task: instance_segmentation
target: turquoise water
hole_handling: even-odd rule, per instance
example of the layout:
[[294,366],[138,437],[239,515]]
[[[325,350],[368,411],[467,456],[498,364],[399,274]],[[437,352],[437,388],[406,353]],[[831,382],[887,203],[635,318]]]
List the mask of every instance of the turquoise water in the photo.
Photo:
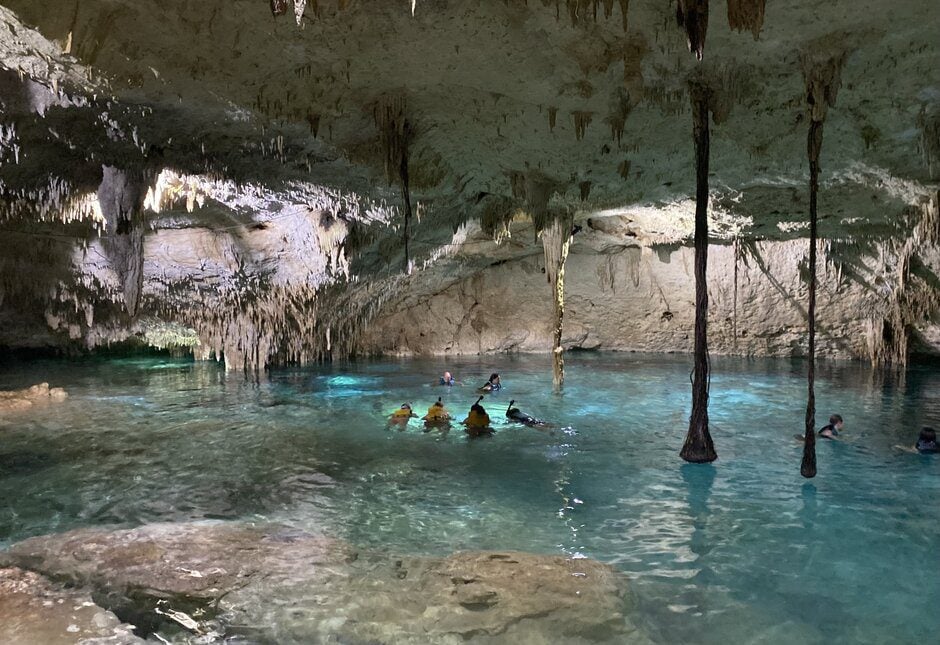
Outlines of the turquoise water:
[[[817,384],[819,418],[838,411],[846,418],[845,440],[818,445],[819,476],[809,483],[798,475],[802,447],[791,438],[801,430],[805,395],[804,363],[715,358],[710,412],[719,459],[714,465],[688,466],[678,458],[689,407],[688,357],[573,354],[568,358],[568,384],[563,396],[552,395],[549,357],[367,362],[316,369],[276,370],[258,384],[225,374],[215,365],[157,359],[54,361],[0,364],[0,389],[20,388],[43,380],[68,389],[71,398],[20,416],[0,416],[0,548],[25,537],[90,525],[124,525],[205,518],[274,520],[301,527],[324,527],[358,545],[405,553],[441,554],[472,548],[581,554],[613,564],[630,575],[640,621],[655,640],[670,643],[852,643],[933,642],[940,620],[940,458],[903,453],[895,444],[913,444],[919,425],[940,422],[940,369],[913,367],[902,381],[855,364],[823,364]],[[495,436],[471,440],[460,430],[426,432],[416,419],[403,431],[386,428],[385,416],[407,400],[422,414],[440,393],[455,416],[462,418],[475,398],[473,387],[440,388],[431,384],[445,367],[474,386],[496,369],[506,388],[484,402],[497,427]],[[502,416],[511,397],[527,412],[558,423],[552,433],[507,425]]]

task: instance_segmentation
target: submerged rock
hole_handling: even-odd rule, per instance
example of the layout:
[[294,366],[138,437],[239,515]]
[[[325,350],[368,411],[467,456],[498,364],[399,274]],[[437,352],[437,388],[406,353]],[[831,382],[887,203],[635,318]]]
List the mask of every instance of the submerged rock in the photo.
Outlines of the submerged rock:
[[0,568],[0,643],[7,645],[126,645],[145,642],[133,634],[133,626],[122,623],[113,613],[95,604],[87,592],[63,589],[37,574],[16,568]]
[[381,643],[451,643],[648,642],[626,617],[629,597],[623,577],[611,567],[592,560],[512,552],[466,552],[443,558],[419,557],[399,558],[380,553],[357,552],[341,541],[280,526],[255,526],[226,523],[155,524],[130,530],[85,529],[25,540],[0,556],[2,560],[92,588],[122,616],[131,617],[147,631],[159,631],[169,618],[195,633],[233,635],[281,643],[358,642]]
[[63,388],[50,388],[49,384],[44,382],[21,390],[0,392],[0,412],[13,412],[27,410],[38,404],[63,401],[69,396]]

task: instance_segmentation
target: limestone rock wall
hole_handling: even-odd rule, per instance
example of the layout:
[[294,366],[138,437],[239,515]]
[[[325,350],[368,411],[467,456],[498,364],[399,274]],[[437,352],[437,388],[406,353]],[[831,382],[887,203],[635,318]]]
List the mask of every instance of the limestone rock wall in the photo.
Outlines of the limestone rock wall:
[[[371,353],[418,354],[465,354],[506,351],[548,351],[551,347],[551,294],[538,253],[459,277],[433,293],[402,297],[381,312],[362,341],[362,350]],[[568,261],[566,281],[565,346],[571,348],[668,352],[692,351],[694,314],[693,250],[686,246],[671,249],[627,246],[601,253],[584,243],[574,245]],[[809,249],[806,239],[711,246],[709,255],[710,345],[711,352],[764,356],[800,356],[806,348],[806,287],[800,275]],[[817,350],[822,357],[865,358],[870,356],[872,327],[886,306],[885,291],[861,278],[850,278],[843,267],[821,248]],[[878,283],[876,262],[871,262],[870,275]]]

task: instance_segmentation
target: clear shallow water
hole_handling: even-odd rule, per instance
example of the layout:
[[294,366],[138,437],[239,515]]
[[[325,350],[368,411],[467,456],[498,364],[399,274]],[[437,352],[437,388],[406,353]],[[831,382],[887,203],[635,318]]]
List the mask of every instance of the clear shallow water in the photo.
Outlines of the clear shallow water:
[[[642,625],[659,641],[701,643],[844,643],[933,642],[940,622],[940,458],[902,453],[894,444],[912,445],[920,424],[940,422],[940,369],[913,368],[902,383],[855,364],[822,365],[817,388],[820,421],[834,411],[846,417],[845,441],[818,445],[819,476],[810,483],[798,476],[801,446],[791,438],[802,429],[805,382],[803,362],[714,359],[710,416],[720,461],[708,466],[685,465],[678,457],[689,407],[688,357],[573,354],[568,358],[568,383],[564,396],[552,396],[549,357],[493,357],[486,359],[367,362],[305,370],[279,370],[257,385],[225,374],[215,365],[155,359],[0,364],[0,389],[24,387],[43,380],[68,389],[72,397],[24,416],[0,416],[0,547],[29,536],[91,525],[123,525],[207,518],[272,520],[300,527],[324,527],[358,545],[398,552],[440,554],[471,548],[581,554],[614,564],[632,578]],[[451,412],[462,419],[491,369],[501,371],[506,389],[484,401],[497,429],[496,436],[470,441],[461,430],[425,433],[417,419],[403,432],[386,429],[385,417],[404,401],[412,401],[420,415],[442,393]],[[511,397],[526,411],[562,425],[551,434],[505,424],[502,416]],[[445,366],[470,385],[448,389],[430,385]]]

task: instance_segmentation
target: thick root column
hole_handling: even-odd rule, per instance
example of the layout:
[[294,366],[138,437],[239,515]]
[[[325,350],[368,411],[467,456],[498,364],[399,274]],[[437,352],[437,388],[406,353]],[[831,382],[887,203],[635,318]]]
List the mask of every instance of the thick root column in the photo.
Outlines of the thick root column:
[[570,246],[573,217],[567,214],[556,219],[547,227],[541,233],[545,258],[546,273],[553,292],[553,385],[556,392],[562,388],[564,381],[564,360],[562,343],[564,308],[564,283],[565,265]]
[[810,167],[810,236],[808,326],[808,394],[805,420],[804,451],[801,466],[801,476],[809,478],[816,476],[815,427],[815,334],[817,227],[817,203],[820,153],[823,139],[823,125],[829,106],[834,105],[840,85],[841,70],[846,58],[846,51],[828,51],[824,48],[804,52],[801,58],[806,94],[807,110],[811,121],[807,139],[807,154]]
[[680,453],[682,459],[695,463],[713,462],[717,457],[708,427],[709,365],[707,342],[707,319],[708,305],[707,282],[708,225],[707,220],[709,152],[709,114],[710,90],[695,82],[691,87],[694,138],[696,161],[696,205],[694,238],[696,295],[695,303],[694,358],[692,389],[692,409],[688,433]]
[[801,476],[808,478],[816,477],[815,426],[815,394],[814,390],[815,368],[815,335],[817,236],[817,206],[819,159],[823,135],[823,121],[812,120],[807,141],[807,151],[810,164],[810,242],[809,267],[808,339],[808,394],[805,421],[804,450],[801,466]]

